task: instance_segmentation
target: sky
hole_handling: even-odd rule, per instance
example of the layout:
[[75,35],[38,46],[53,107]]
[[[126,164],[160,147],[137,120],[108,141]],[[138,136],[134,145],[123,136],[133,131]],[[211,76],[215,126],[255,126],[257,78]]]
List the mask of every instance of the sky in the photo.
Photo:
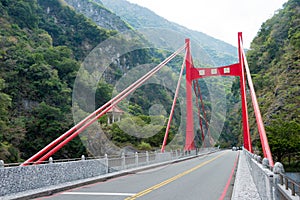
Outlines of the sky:
[[159,15],[170,21],[175,22],[190,29],[199,31],[226,42],[235,46],[237,46],[237,32],[243,32],[244,47],[249,48],[251,42],[259,30],[263,22],[272,17],[282,6],[282,5],[289,0],[126,0],[128,1],[150,9]]

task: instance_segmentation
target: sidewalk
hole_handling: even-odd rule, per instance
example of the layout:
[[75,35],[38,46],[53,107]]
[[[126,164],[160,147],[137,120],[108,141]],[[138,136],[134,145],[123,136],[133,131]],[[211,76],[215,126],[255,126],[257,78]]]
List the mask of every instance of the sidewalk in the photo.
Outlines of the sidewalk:
[[232,197],[231,199],[234,200],[242,200],[240,199],[247,200],[259,200],[261,199],[259,195],[258,191],[255,185],[250,172],[248,163],[247,162],[244,154],[243,151],[241,151],[237,170],[234,185]]

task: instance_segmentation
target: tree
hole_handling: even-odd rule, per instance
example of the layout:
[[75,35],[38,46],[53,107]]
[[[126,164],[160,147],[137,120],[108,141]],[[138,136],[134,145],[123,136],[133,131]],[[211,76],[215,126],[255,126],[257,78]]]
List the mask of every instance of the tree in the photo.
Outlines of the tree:
[[299,136],[300,128],[300,124],[294,121],[289,121],[289,122],[277,119],[276,121],[272,121],[271,125],[267,126],[266,127],[266,128],[268,139],[272,154],[275,156],[275,160],[279,162],[282,162],[285,157],[291,155],[291,154],[300,153],[300,134]]
[[[9,108],[11,105],[11,100],[10,96],[5,93],[1,92],[5,88],[4,80],[0,78],[0,160],[4,160],[6,162],[17,162],[19,159],[19,153],[18,149],[10,142],[15,142],[16,137],[16,134],[10,134],[9,121]],[[21,135],[20,137],[20,141],[22,139]]]
[[8,109],[11,104],[11,100],[10,96],[2,92],[2,91],[4,88],[5,87],[4,80],[0,78],[0,143],[1,141],[3,132],[5,132],[7,128],[8,116]]
[[[60,108],[51,106],[42,101],[37,107],[33,109],[30,117],[27,121],[26,126],[27,132],[26,139],[21,146],[22,152],[24,152],[23,158],[27,158],[31,156],[40,150],[62,134],[70,128],[72,122],[71,118],[66,115]],[[79,138],[77,137],[70,142],[60,151],[55,154],[55,158],[81,157],[80,156],[86,153],[81,143]]]

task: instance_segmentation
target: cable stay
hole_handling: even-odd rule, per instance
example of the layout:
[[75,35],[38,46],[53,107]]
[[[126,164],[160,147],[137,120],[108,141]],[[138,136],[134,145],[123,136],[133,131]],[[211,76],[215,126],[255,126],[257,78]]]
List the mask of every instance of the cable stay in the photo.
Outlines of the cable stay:
[[167,141],[168,136],[172,119],[173,117],[175,107],[178,96],[180,85],[184,69],[185,65],[186,55],[185,53],[185,59],[184,57],[180,72],[177,84],[176,89],[174,96],[172,105],[168,120],[168,121],[165,133],[162,146],[161,148],[161,152],[164,152]]
[[[202,141],[202,144],[205,149],[205,147],[209,147],[211,146],[210,139],[211,139],[209,125],[205,109],[204,103],[201,92],[199,82],[197,79],[193,79],[192,84],[193,82],[193,87],[196,98],[196,104],[198,112],[198,116],[200,128]],[[191,62],[192,68],[196,68],[194,66],[193,58],[191,58]],[[203,128],[203,124],[202,119],[204,120],[205,124],[206,132],[205,129]],[[200,107],[199,103],[199,99],[200,99],[201,107]],[[201,114],[201,109],[203,114],[202,116]]]
[[[202,146],[205,147],[210,147],[211,145],[210,141],[211,139],[209,125],[205,108],[204,103],[201,92],[200,87],[198,80],[193,80],[194,91],[196,96],[196,103],[198,111],[198,115],[199,121],[200,129],[202,136]],[[203,119],[205,123],[205,127],[206,131],[204,130],[203,125],[202,119]],[[203,114],[202,116],[201,114],[201,109]],[[199,101],[200,98],[200,103]],[[200,105],[201,102],[201,107]],[[206,133],[208,134],[205,134]]]
[[199,96],[196,89],[196,85],[195,81],[196,83],[195,79],[193,82],[194,90],[195,93],[197,98],[196,99],[197,108],[198,112],[198,116],[200,129],[201,136],[201,140],[203,143],[203,147],[205,147],[205,143],[203,142],[205,138],[205,135],[203,127],[202,119],[201,110],[199,104],[199,100],[198,96]]

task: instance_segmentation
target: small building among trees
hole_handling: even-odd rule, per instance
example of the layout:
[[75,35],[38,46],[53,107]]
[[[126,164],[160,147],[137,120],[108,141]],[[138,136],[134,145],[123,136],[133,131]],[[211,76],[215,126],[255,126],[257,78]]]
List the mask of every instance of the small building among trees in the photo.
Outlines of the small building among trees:
[[116,104],[115,106],[113,106],[109,111],[108,109],[107,116],[107,123],[110,124],[111,124],[118,121],[118,123],[121,119],[121,117],[124,113],[124,111],[120,109]]

